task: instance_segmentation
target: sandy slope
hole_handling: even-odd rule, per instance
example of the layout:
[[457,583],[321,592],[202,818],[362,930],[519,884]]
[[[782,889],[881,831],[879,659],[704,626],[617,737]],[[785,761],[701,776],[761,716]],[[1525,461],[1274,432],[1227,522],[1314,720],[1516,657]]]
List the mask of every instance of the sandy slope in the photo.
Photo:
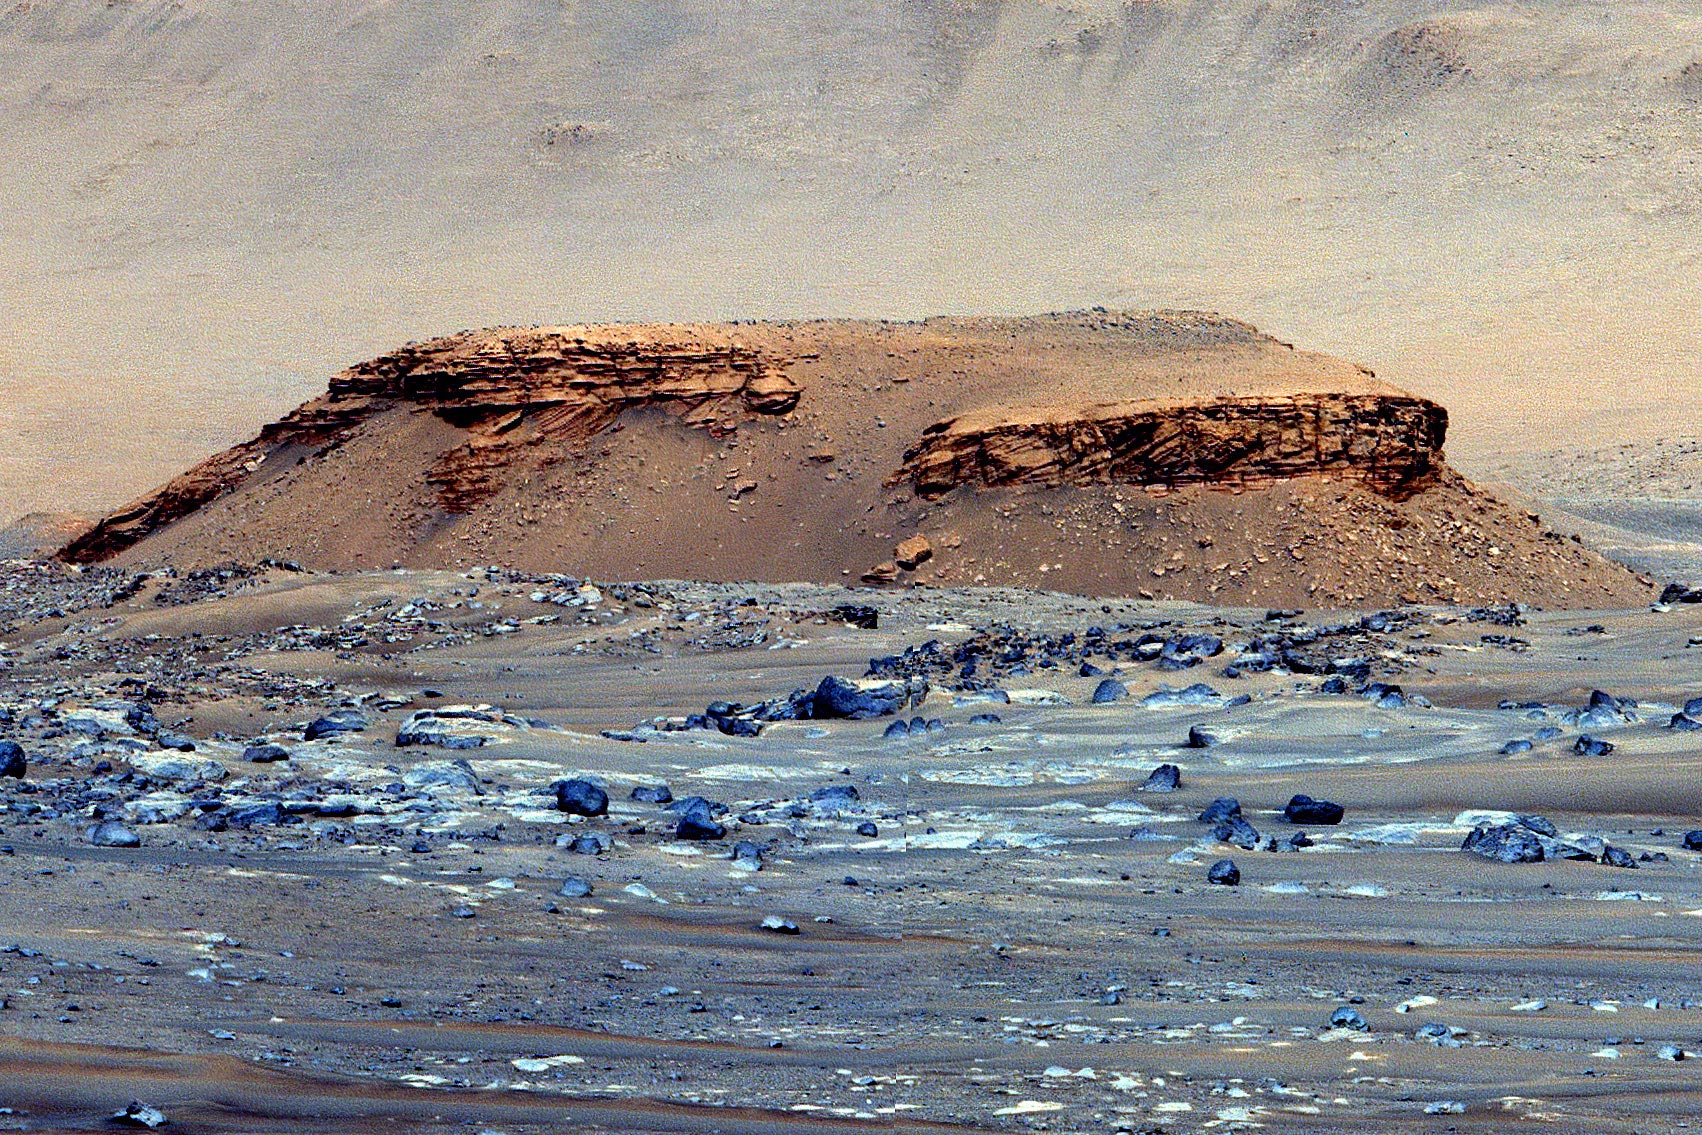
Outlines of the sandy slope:
[[1459,459],[1557,434],[1600,435],[1658,417],[1699,347],[1695,157],[1702,120],[1695,6],[1675,0],[1514,4],[1422,0],[1042,2],[1038,0],[860,0],[730,7],[702,0],[661,3],[404,3],[31,0],[0,12],[1,275],[8,280],[0,352],[0,496],[11,515],[41,507],[101,511],[251,430],[315,391],[323,375],[423,330],[533,320],[1018,311],[1100,303],[1228,309],[1290,338],[1355,359],[1456,411]]

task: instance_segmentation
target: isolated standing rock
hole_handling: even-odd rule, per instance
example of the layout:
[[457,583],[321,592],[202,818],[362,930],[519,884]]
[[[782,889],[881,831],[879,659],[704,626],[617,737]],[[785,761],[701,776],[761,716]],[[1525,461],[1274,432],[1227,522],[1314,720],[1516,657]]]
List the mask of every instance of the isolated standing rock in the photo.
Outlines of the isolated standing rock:
[[899,567],[908,571],[912,571],[932,557],[933,549],[927,538],[920,534],[915,534],[900,542],[894,549],[894,560]]
[[0,741],[0,777],[24,779],[27,768],[27,760],[25,752],[18,743],[10,741]]

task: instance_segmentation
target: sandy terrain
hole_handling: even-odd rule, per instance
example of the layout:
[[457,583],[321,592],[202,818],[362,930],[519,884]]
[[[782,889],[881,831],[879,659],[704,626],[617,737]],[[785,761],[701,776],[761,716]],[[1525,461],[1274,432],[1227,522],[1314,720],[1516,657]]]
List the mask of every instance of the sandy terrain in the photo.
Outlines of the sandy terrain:
[[[873,592],[794,586],[674,584],[596,587],[499,573],[209,574],[129,583],[121,573],[11,569],[6,576],[0,699],[31,762],[24,781],[0,780],[0,942],[5,1123],[25,1130],[80,1129],[137,1097],[166,1111],[176,1131],[367,1131],[383,1119],[416,1130],[1219,1130],[1671,1132],[1693,1118],[1698,1061],[1660,1057],[1702,1046],[1695,992],[1702,860],[1679,846],[1697,811],[1683,788],[1702,750],[1667,720],[1701,689],[1702,607],[1582,613],[1416,608],[1381,616],[1099,601],[1012,590]],[[930,678],[922,707],[871,720],[773,720],[752,737],[642,725],[787,694],[935,640],[900,669]],[[1507,865],[1459,849],[1467,832],[1515,813],[1544,815],[1573,847],[1623,849],[1637,869],[1574,860]],[[723,840],[675,839],[676,816],[628,794],[661,784],[728,804]],[[417,710],[485,702],[505,719],[438,719],[442,737],[485,737],[474,749],[392,743]],[[1194,816],[1217,796],[1238,797],[1259,849],[1225,844]],[[607,787],[607,817],[564,814],[547,786],[580,775]],[[1300,792],[1344,806],[1337,826],[1285,824],[1282,806]],[[366,728],[303,740],[303,726],[337,710],[359,712]],[[97,812],[131,829],[140,847],[90,846]],[[1096,704],[1084,660],[1125,684],[1129,696]],[[1180,766],[1181,788],[1167,795],[1138,787],[1163,762]],[[879,608],[876,630],[826,613],[846,602]],[[1217,693],[1180,706],[1150,695],[1199,682]],[[939,730],[886,738],[890,721],[938,717]],[[1225,857],[1239,865],[1239,886],[1208,885],[1207,868]],[[269,802],[298,822],[234,821]],[[257,765],[244,750],[265,739],[288,757]],[[1614,746],[1605,756],[1574,752],[1581,733]],[[1365,1031],[1329,1027],[1343,1007],[1363,1017]],[[1264,850],[1299,830],[1314,842],[1296,851]],[[1183,747],[1193,725],[1216,744]],[[590,836],[600,855],[560,846]],[[558,895],[570,875],[592,890]]]

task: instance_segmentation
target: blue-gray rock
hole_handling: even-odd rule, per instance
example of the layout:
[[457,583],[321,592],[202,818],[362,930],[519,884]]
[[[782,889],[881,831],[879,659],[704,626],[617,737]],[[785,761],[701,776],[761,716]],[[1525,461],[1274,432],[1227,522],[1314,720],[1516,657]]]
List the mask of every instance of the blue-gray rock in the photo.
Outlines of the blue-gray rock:
[[1096,704],[1105,704],[1115,702],[1128,697],[1129,693],[1127,686],[1119,680],[1112,678],[1105,678],[1096,687],[1091,697],[1091,703]]
[[1170,793],[1175,791],[1181,786],[1181,774],[1178,766],[1165,762],[1151,771],[1145,781],[1138,787],[1139,791],[1158,793]]
[[1002,723],[1002,719],[998,714],[990,713],[978,713],[971,716],[967,723],[971,725],[985,725],[998,724]]
[[592,817],[606,814],[609,802],[607,794],[602,788],[583,778],[573,778],[555,782],[550,786],[555,795],[558,810],[566,813]]
[[254,763],[273,763],[290,759],[291,755],[289,751],[282,746],[274,743],[255,743],[245,747],[242,755],[244,760]]
[[911,728],[907,722],[901,719],[888,724],[883,732],[883,737],[888,739],[907,738],[911,732]]
[[1512,755],[1531,751],[1534,745],[1530,740],[1522,739],[1514,739],[1506,742],[1499,750],[1501,755]]
[[91,828],[87,835],[88,842],[94,846],[116,848],[135,848],[140,846],[140,839],[138,835],[123,825],[114,821],[104,821]]
[[1670,719],[1668,727],[1675,730],[1692,732],[1697,731],[1702,731],[1702,721],[1685,713],[1675,713]]
[[1541,862],[1546,857],[1543,842],[1536,833],[1519,824],[1480,825],[1465,837],[1461,848],[1489,859],[1509,864]]
[[1328,1021],[1328,1027],[1332,1029],[1347,1029],[1357,1031],[1369,1031],[1369,1026],[1360,1013],[1348,1006],[1341,1006],[1332,1013]]
[[1609,845],[1607,845],[1601,854],[1600,860],[1603,864],[1619,868],[1626,868],[1635,869],[1639,866],[1636,860],[1622,849]]
[[304,739],[310,741],[325,737],[334,737],[346,732],[360,732],[366,730],[370,723],[366,717],[354,709],[341,709],[316,719],[308,725],[304,731]]
[[862,720],[896,713],[908,698],[908,689],[897,683],[887,683],[865,689],[846,679],[831,674],[822,679],[811,699],[813,716],[818,718]]
[[879,833],[878,827],[876,823],[872,821],[863,821],[856,827],[856,832],[859,836],[871,838],[877,837]]
[[24,779],[27,769],[27,759],[25,751],[18,743],[7,740],[0,740],[0,777]]
[[1220,797],[1212,801],[1198,816],[1199,822],[1213,824],[1241,816],[1241,806],[1236,798]]
[[1232,859],[1225,859],[1216,862],[1209,868],[1207,878],[1209,884],[1228,886],[1238,886],[1240,882],[1240,871]]
[[568,876],[555,893],[559,896],[569,898],[583,898],[591,895],[594,889],[592,884],[584,878],[577,876]]
[[635,786],[630,793],[630,799],[638,802],[662,805],[670,803],[673,799],[670,787],[665,784],[652,786]]
[[1203,749],[1211,747],[1217,744],[1217,739],[1215,735],[1208,732],[1198,725],[1194,725],[1190,727],[1185,747],[1197,749]]
[[1144,707],[1157,708],[1204,705],[1219,700],[1221,696],[1218,691],[1203,683],[1196,683],[1179,690],[1161,689],[1150,694],[1143,698],[1141,703]]
[[1258,845],[1260,834],[1243,816],[1237,815],[1217,825],[1213,832],[1213,838],[1218,841],[1238,846],[1245,850],[1254,850]]
[[723,839],[726,834],[726,827],[715,820],[708,802],[696,797],[697,802],[682,812],[675,830],[676,839],[695,841],[706,841]]
[[1580,755],[1599,756],[1609,755],[1615,751],[1615,747],[1612,743],[1595,738],[1587,734],[1581,734],[1574,743],[1574,751]]
[[1325,800],[1316,800],[1305,794],[1295,794],[1284,808],[1284,819],[1291,824],[1325,826],[1338,825],[1344,816],[1344,809],[1341,805]]
[[1702,829],[1687,832],[1683,838],[1682,845],[1684,849],[1694,851],[1702,851]]

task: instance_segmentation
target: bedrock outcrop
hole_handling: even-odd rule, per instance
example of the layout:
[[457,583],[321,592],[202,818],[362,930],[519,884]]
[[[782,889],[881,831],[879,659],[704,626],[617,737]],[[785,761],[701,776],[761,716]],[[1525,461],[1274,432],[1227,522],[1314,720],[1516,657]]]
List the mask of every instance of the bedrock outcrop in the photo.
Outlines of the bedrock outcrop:
[[965,484],[988,486],[1112,483],[1169,486],[1207,484],[1248,486],[1307,475],[1327,475],[1358,481],[1393,499],[1404,499],[1433,484],[1442,465],[1447,410],[1425,399],[1399,394],[1311,394],[1140,401],[1066,409],[1041,408],[982,412],[935,423],[924,429],[922,440],[906,452],[898,480],[909,480],[923,496],[936,497]]

